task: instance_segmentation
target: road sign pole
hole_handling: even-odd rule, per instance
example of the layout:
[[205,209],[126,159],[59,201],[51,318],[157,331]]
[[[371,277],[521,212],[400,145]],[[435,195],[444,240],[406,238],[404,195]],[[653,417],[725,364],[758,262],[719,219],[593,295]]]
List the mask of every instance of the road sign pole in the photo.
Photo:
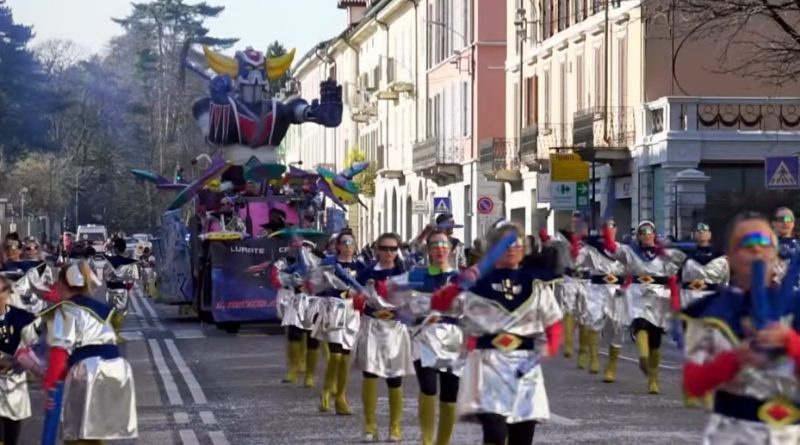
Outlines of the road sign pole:
[[590,231],[596,228],[595,221],[595,216],[594,207],[596,200],[596,165],[594,153],[592,149],[591,170],[591,181],[592,179],[591,188],[592,186],[591,200],[589,204],[590,218]]

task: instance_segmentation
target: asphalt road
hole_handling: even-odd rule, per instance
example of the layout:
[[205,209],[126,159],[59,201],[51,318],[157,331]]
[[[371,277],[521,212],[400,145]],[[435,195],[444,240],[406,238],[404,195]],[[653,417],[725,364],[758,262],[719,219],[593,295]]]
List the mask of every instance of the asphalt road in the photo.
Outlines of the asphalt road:
[[[138,440],[112,443],[151,445],[181,445],[344,444],[361,442],[360,376],[353,372],[349,399],[357,415],[346,417],[319,413],[317,409],[318,391],[280,383],[285,367],[284,338],[267,327],[244,327],[239,334],[231,335],[193,320],[178,318],[178,308],[151,303],[149,299],[135,297],[126,323],[124,353],[134,368],[140,431]],[[537,428],[535,444],[666,444],[699,443],[706,415],[703,411],[684,409],[680,397],[680,357],[674,345],[667,348],[661,373],[662,395],[646,395],[645,381],[633,359],[635,354],[630,344],[622,354],[630,359],[621,363],[616,384],[604,384],[600,379],[576,368],[575,363],[559,357],[545,363],[545,375],[553,416],[550,422]],[[407,379],[404,427],[405,444],[420,443],[416,424],[418,383],[412,377]],[[31,388],[35,416],[24,425],[23,445],[39,444],[42,417],[41,396],[37,383]],[[480,428],[473,424],[461,423],[456,428],[453,445],[481,444]],[[383,386],[379,402],[379,422],[382,438],[388,434],[388,400]]]

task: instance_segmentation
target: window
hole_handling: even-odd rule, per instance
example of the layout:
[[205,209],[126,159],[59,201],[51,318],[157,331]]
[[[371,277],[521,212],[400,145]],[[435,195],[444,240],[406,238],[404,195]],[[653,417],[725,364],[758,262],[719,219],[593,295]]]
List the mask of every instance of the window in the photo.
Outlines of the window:
[[544,112],[544,128],[549,129],[551,124],[550,113],[550,96],[551,84],[550,73],[549,69],[544,71],[543,90],[544,95],[542,105]]
[[604,56],[602,47],[600,45],[594,49],[594,69],[595,67],[594,80],[595,83],[594,88],[594,106],[601,106],[605,104],[604,90],[605,86],[605,73]]
[[574,22],[577,23],[587,18],[586,15],[587,12],[586,3],[587,0],[573,0],[573,4]]
[[542,28],[542,39],[546,39],[551,36],[552,4],[552,0],[543,0],[542,7],[542,20],[541,24]]
[[528,39],[532,42],[540,43],[539,28],[537,27],[538,23],[536,18],[538,9],[537,4],[539,0],[530,0],[529,3],[528,10],[530,17],[528,18],[529,22],[527,25],[527,28],[529,32]]
[[576,111],[584,110],[584,71],[583,54],[577,54],[576,57],[575,69],[576,77]]
[[618,52],[617,50],[618,58],[618,106],[622,108],[626,107],[627,103],[627,38],[618,39]]
[[519,137],[519,128],[521,124],[520,117],[520,104],[521,100],[520,93],[520,84],[515,82],[513,87],[514,107],[514,118],[513,125],[514,129],[513,134],[515,139]]
[[433,6],[432,4],[428,6],[427,25],[427,41],[426,66],[429,70],[432,66],[432,60],[434,48],[433,47],[433,24],[429,22],[432,21],[434,17],[433,10]]
[[558,30],[561,31],[566,29],[569,25],[569,0],[558,0]]
[[462,135],[466,137],[469,133],[469,128],[471,124],[471,120],[469,118],[469,112],[471,104],[469,90],[469,85],[466,81],[462,83]]
[[566,140],[567,106],[568,106],[567,95],[567,75],[566,64],[563,62],[559,64],[559,97],[560,119],[559,128],[561,132],[560,137],[561,144],[565,146],[567,145]]
[[604,5],[604,0],[590,0],[592,3],[592,14],[595,14],[599,12],[603,9]]
[[538,77],[533,75],[526,80],[526,126],[530,127],[536,124],[538,120],[538,105],[537,101]]
[[434,63],[437,64],[443,59],[444,50],[445,46],[445,37],[446,39],[445,29],[442,24],[444,23],[444,0],[437,0],[437,4],[436,19],[437,24],[434,25],[436,29],[435,33],[437,37],[437,46],[436,55]]
[[432,99],[428,97],[426,104],[426,117],[427,115],[426,124],[426,136],[430,137],[433,133],[432,134],[433,126],[433,116]]

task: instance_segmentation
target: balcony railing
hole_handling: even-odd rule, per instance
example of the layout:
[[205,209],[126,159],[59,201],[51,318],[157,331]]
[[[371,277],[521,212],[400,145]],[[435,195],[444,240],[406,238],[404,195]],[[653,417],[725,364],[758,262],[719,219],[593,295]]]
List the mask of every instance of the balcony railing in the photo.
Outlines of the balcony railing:
[[463,148],[458,140],[442,140],[435,136],[413,145],[412,164],[412,169],[419,174],[424,177],[430,178],[438,183],[440,182],[458,178],[462,175],[461,168],[461,162],[463,159]]
[[483,140],[479,144],[479,154],[481,171],[487,179],[495,181],[504,181],[511,182],[521,180],[520,167],[519,143],[516,140],[508,138],[491,138]]
[[586,149],[599,148],[606,150],[611,149],[628,150],[634,145],[636,136],[635,125],[636,114],[634,107],[596,107],[576,112],[573,121],[573,145],[579,146]]
[[520,148],[519,153],[521,162],[529,167],[537,164],[541,160],[538,151],[538,144],[539,130],[538,126],[536,124],[523,128],[520,137]]
[[739,97],[666,97],[645,104],[643,108],[644,132],[645,137],[672,132],[738,132],[743,133],[800,131],[800,99],[795,98]]

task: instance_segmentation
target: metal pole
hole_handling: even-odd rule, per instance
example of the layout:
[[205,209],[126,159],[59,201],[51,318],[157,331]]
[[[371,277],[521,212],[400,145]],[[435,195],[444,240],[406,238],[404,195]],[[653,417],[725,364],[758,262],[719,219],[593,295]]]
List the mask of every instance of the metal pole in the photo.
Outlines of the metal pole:
[[75,228],[76,232],[74,233],[77,233],[78,224],[79,204],[79,174],[76,170],[75,183]]
[[592,229],[596,229],[596,226],[594,206],[596,201],[596,168],[595,155],[592,151],[591,170],[591,181],[592,195],[590,205],[590,226]]

